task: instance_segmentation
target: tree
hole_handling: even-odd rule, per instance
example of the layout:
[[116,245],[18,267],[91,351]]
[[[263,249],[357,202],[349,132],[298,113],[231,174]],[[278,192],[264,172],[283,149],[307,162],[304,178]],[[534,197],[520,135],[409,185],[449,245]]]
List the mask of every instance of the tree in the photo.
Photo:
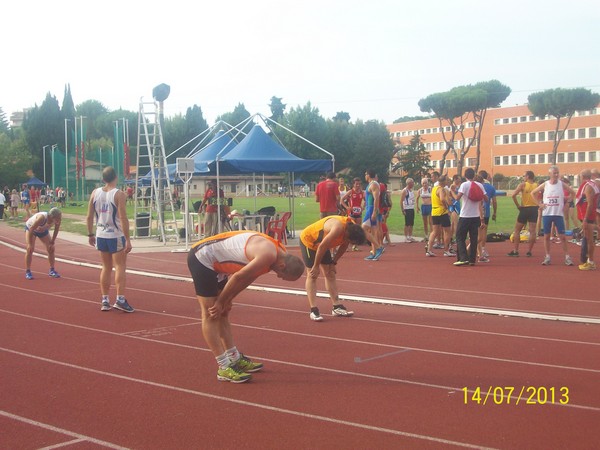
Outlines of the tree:
[[417,132],[411,139],[410,144],[401,147],[396,151],[394,156],[397,161],[392,167],[392,171],[401,174],[404,183],[407,177],[417,181],[423,178],[428,172],[430,168],[430,155],[422,141],[421,137]]
[[350,121],[350,114],[346,112],[342,111],[339,112],[338,111],[334,117],[333,116],[333,121],[338,122],[344,122],[349,123]]
[[[440,162],[440,173],[444,173],[445,164],[448,154],[451,153],[458,160],[454,143],[461,124],[461,120],[466,111],[462,104],[453,101],[453,95],[457,94],[456,90],[452,93],[448,92],[434,93],[425,98],[419,100],[418,104],[422,112],[432,113],[437,117],[446,147]],[[446,124],[451,125],[447,135]]]
[[[226,113],[218,117],[217,116],[217,121],[221,120],[231,125],[235,126],[252,116],[246,109],[243,103],[239,103],[232,112]],[[244,128],[244,132],[249,132],[253,124],[247,124]]]
[[70,84],[66,84],[65,87],[62,106],[61,111],[64,117],[68,119],[72,119],[75,117],[76,111],[72,97],[70,88]]
[[282,98],[277,97],[273,96],[269,105],[270,110],[272,114],[270,118],[274,121],[280,123],[284,119],[284,115],[285,109],[287,105],[282,103]]
[[[77,106],[77,115],[76,120],[80,117],[84,117],[83,121],[85,132],[84,136],[88,142],[93,139],[98,139],[103,136],[97,126],[98,119],[108,113],[108,109],[99,101],[95,100],[87,100]],[[78,127],[81,125],[78,122]]]
[[[553,156],[552,163],[556,163],[558,146],[563,138],[565,133],[568,128],[572,117],[575,111],[584,111],[594,109],[600,102],[600,94],[594,93],[587,89],[583,88],[575,88],[571,89],[555,88],[528,95],[529,109],[535,116],[543,117],[550,115],[556,117],[556,124],[553,143]],[[567,119],[562,130],[560,127],[562,118]]]
[[497,108],[510,95],[511,91],[510,87],[504,85],[497,80],[491,80],[486,82],[480,82],[475,85],[475,88],[484,91],[486,95],[486,98],[484,102],[480,104],[481,108],[472,111],[475,126],[476,158],[476,164],[474,168],[477,173],[479,171],[479,167],[481,151],[481,137],[484,126],[486,113],[489,108]]
[[[314,107],[309,102],[303,107],[292,108],[285,116],[285,125],[294,132],[311,142],[324,148],[327,143],[327,127],[325,119],[319,114],[319,109]],[[297,156],[306,159],[324,159],[324,153],[308,143],[297,137],[285,132],[278,135],[287,149]]]
[[[474,85],[458,86],[446,92],[433,94],[419,101],[419,106],[423,112],[433,112],[438,119],[446,147],[440,166],[442,173],[448,153],[452,154],[457,163],[457,174],[462,174],[466,157],[472,147],[476,142],[477,151],[475,168],[478,168],[480,153],[480,138],[483,128],[482,123],[488,108],[498,106],[511,93],[511,89],[496,80],[481,82]],[[450,125],[450,131],[446,134],[447,125]]]
[[[57,99],[48,92],[41,106],[36,106],[26,113],[23,122],[23,127],[25,141],[32,158],[32,167],[30,167],[37,176],[43,174],[43,146],[48,145],[57,144],[64,141],[64,122]],[[46,158],[47,169],[51,166],[49,158]]]
[[3,133],[8,134],[10,129],[9,124],[6,118],[6,115],[1,106],[0,108],[0,134]]
[[354,143],[354,126],[348,122],[343,120],[338,120],[334,119],[326,121],[326,138],[324,148],[335,156],[336,170],[339,171],[349,168],[350,162],[352,158],[352,151]]
[[363,178],[366,169],[374,169],[378,175],[379,181],[387,182],[390,162],[394,153],[394,145],[387,129],[386,125],[382,122],[372,120],[367,122],[357,121],[354,127],[353,134],[354,136],[349,165],[350,169],[350,176]]
[[27,178],[27,173],[32,168],[33,158],[29,151],[28,146],[21,132],[17,132],[20,136],[12,141],[6,133],[0,133],[0,154],[2,154],[2,158],[0,158],[0,180],[2,180],[2,186],[6,185],[12,188],[18,188]]
[[427,116],[403,116],[393,121],[394,124],[399,123],[422,120],[428,119],[431,117]]

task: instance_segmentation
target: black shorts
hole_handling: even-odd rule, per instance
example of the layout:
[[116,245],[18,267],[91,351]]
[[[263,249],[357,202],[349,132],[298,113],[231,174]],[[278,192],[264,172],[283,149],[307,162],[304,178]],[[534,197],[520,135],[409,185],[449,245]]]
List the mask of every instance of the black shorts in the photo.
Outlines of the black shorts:
[[[299,245],[304,263],[307,268],[312,268],[314,265],[314,261],[316,254],[316,250],[312,250],[308,248],[300,241]],[[324,255],[321,261],[321,264],[333,264],[333,259],[330,250],[327,250]]]
[[405,209],[405,226],[414,226],[414,223],[415,213],[414,209]]
[[196,295],[204,297],[217,297],[219,293],[224,287],[227,282],[227,278],[221,281],[218,281],[218,273],[208,268],[199,262],[195,254],[195,249],[191,249],[188,255],[188,267],[193,279]]
[[519,210],[519,214],[516,222],[523,224],[530,223],[537,223],[539,207],[535,206],[529,206],[527,207],[521,207]]
[[451,226],[451,223],[450,218],[448,214],[444,214],[440,216],[432,216],[432,225],[440,225],[444,228],[447,228]]

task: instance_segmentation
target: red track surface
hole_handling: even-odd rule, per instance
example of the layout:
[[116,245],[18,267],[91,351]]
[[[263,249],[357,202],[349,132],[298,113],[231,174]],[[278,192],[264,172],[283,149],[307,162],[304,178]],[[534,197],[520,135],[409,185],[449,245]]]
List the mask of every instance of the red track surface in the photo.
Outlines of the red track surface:
[[[236,301],[232,316],[236,341],[241,351],[265,363],[265,369],[244,385],[217,382],[216,365],[201,336],[199,309],[190,283],[132,274],[128,276],[128,300],[138,310],[133,314],[99,311],[98,268],[58,262],[61,279],[47,278],[47,261],[34,257],[34,281],[23,278],[23,252],[0,244],[0,448],[31,449],[57,445],[72,448],[142,448],[155,449],[210,448],[441,448],[459,446],[506,448],[596,448],[600,438],[600,325],[376,304],[346,302],[357,314],[352,320],[326,315],[323,324],[309,321],[305,296],[247,290]],[[346,255],[337,267],[343,294],[438,304],[599,318],[598,275],[559,265],[541,267],[540,257],[512,259],[504,256],[509,244],[491,244],[492,264],[454,268],[449,258],[425,258],[420,244],[402,244],[388,249],[380,262],[364,262],[365,251]],[[131,253],[129,269],[188,277],[184,253]],[[94,249],[62,240],[58,245],[59,258],[98,265],[99,258]],[[271,273],[258,280],[261,286],[303,289],[303,280],[284,285]],[[545,404],[527,404],[529,387],[545,387],[549,395]],[[22,247],[23,232],[3,226],[0,240]],[[569,389],[568,404],[560,405],[562,386]],[[480,405],[471,399],[477,386],[482,388]],[[534,400],[544,400],[544,389],[535,391]],[[499,396],[511,386],[515,390],[510,398]],[[320,302],[322,312],[328,312],[328,299]],[[553,250],[557,262],[561,260],[557,245]],[[466,405],[463,386],[469,389]]]

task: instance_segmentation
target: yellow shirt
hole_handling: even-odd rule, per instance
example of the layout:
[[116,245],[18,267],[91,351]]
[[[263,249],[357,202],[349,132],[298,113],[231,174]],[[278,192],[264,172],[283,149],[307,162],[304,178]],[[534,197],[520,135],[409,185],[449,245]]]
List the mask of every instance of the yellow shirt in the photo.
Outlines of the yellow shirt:
[[332,243],[334,248],[341,245],[345,242],[346,237],[345,233],[347,224],[352,222],[351,218],[344,216],[328,216],[308,226],[301,232],[300,237],[301,242],[308,248],[315,251],[324,238],[324,225],[326,221],[331,219],[340,221],[344,228],[344,233]]
[[532,197],[531,192],[539,185],[535,182],[531,183],[526,181],[522,193],[522,207],[530,207],[534,206],[537,207],[538,205],[537,201]]
[[448,210],[446,206],[442,201],[438,195],[438,191],[440,188],[443,189],[445,188],[438,185],[433,187],[431,195],[432,203],[432,216],[441,216],[448,213]]

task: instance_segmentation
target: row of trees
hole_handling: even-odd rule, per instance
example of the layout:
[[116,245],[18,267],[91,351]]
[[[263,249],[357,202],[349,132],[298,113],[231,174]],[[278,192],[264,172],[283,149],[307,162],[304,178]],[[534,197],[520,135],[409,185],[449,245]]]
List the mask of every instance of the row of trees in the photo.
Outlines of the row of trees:
[[[311,103],[287,109],[281,98],[273,96],[270,101],[271,119],[281,124],[335,155],[337,172],[344,170],[349,177],[362,176],[366,168],[374,168],[385,182],[393,155],[397,161],[392,170],[418,180],[430,171],[429,156],[419,136],[414,136],[408,145],[395,150],[384,122],[358,120],[352,124],[348,112],[338,112],[335,117],[326,120]],[[130,123],[131,165],[135,164],[138,113],[121,109],[111,112],[97,100],[87,100],[75,107],[67,84],[61,108],[55,96],[48,93],[40,107],[36,106],[27,112],[22,129],[10,129],[4,113],[0,110],[0,176],[3,183],[13,185],[21,181],[28,171],[40,175],[43,171],[43,147],[56,143],[64,153],[65,126],[69,135],[74,125],[76,116],[84,116],[86,124],[86,148],[92,151],[114,147],[113,123],[124,119]],[[487,109],[498,107],[511,94],[511,89],[496,79],[471,85],[458,86],[447,91],[432,94],[418,101],[421,111],[437,118],[446,144],[440,166],[442,173],[448,159],[456,159],[457,173],[462,174],[466,157],[474,147],[478,170],[481,151],[480,144]],[[600,95],[583,88],[569,89],[558,88],[532,94],[528,98],[531,113],[541,117],[548,115],[556,117],[553,150],[555,161],[558,147],[575,111],[589,110],[600,104]],[[192,105],[185,113],[166,118],[163,130],[167,153],[172,153],[171,160],[186,155],[191,148],[184,145],[209,128],[199,105]],[[303,159],[322,158],[322,154],[312,146],[286,132],[279,133],[274,129],[287,149]],[[234,126],[252,116],[241,102],[230,112],[225,113],[217,118]],[[316,178],[319,174],[301,174],[307,181]],[[404,117],[396,121],[417,120],[427,117]],[[46,160],[46,172],[51,167]]]
[[[58,150],[64,153],[65,129],[70,137],[76,118],[83,116],[85,123],[85,144],[87,159],[102,157],[99,149],[109,149],[114,146],[114,123],[126,119],[130,125],[130,164],[135,165],[136,157],[138,112],[123,110],[110,111],[98,100],[86,100],[75,107],[69,86],[65,86],[62,108],[56,98],[49,92],[42,104],[27,111],[22,128],[10,129],[0,107],[0,151],[4,157],[0,159],[0,182],[12,186],[22,182],[27,175],[44,173],[44,146],[58,144]],[[386,180],[394,147],[384,122],[358,120],[354,123],[350,123],[350,114],[341,111],[333,118],[326,120],[311,103],[288,109],[280,97],[272,97],[269,105],[272,119],[335,155],[336,171],[343,171],[349,176],[362,176],[366,168],[373,168]],[[199,105],[192,105],[185,113],[165,118],[163,129],[166,152],[171,155],[168,162],[174,162],[177,157],[185,156],[191,149],[195,138],[209,127]],[[287,132],[279,132],[277,127],[272,127],[286,148],[299,157],[323,159],[323,155],[317,149]],[[252,116],[241,102],[231,111],[221,115],[216,119],[235,125]],[[319,174],[300,174],[308,181],[318,178]],[[46,157],[46,171],[49,175],[52,169],[50,158]],[[69,157],[73,157],[73,149],[69,147]],[[168,101],[164,104],[168,111]]]

